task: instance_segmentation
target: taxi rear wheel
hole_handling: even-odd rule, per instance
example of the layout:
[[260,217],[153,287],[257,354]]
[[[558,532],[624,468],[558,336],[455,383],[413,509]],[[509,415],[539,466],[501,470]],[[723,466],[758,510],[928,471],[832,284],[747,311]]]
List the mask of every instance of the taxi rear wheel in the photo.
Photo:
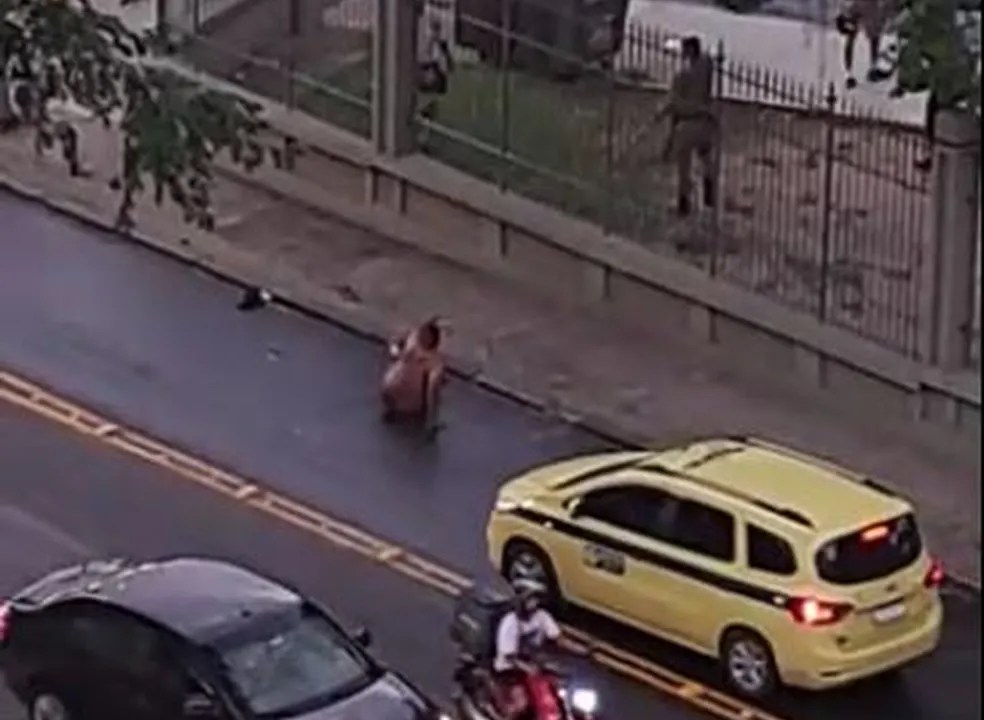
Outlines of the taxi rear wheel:
[[508,543],[503,554],[502,573],[505,579],[511,584],[521,580],[533,580],[543,585],[546,589],[546,605],[552,609],[557,609],[563,601],[553,566],[546,553],[532,543],[521,540],[513,540]]
[[736,692],[745,698],[760,699],[772,694],[778,683],[778,675],[772,650],[768,642],[755,632],[741,628],[734,628],[725,633],[721,643],[720,661],[726,682]]

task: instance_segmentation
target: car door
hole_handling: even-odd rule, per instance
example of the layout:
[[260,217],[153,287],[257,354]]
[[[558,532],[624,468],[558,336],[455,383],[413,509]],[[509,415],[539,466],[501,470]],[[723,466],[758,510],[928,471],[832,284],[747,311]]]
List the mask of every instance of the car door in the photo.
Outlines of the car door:
[[673,640],[699,651],[714,654],[717,648],[718,632],[723,623],[742,617],[744,596],[735,592],[736,524],[733,514],[722,508],[694,498],[675,497],[672,508],[667,508],[665,522],[658,538],[653,538],[648,547],[659,557],[663,570],[661,580],[663,621],[667,626],[668,634]]
[[103,606],[91,608],[73,619],[72,632],[77,644],[84,648],[84,654],[91,667],[99,669],[93,681],[92,693],[106,717],[125,717],[134,720],[173,720],[181,716],[181,698],[176,695],[166,669],[163,651],[166,635],[155,626],[121,610]]
[[572,516],[580,549],[580,568],[573,581],[578,598],[587,606],[657,633],[665,633],[667,629],[664,625],[664,570],[653,558],[649,545],[651,538],[660,534],[668,496],[655,488],[629,483],[623,483],[595,489],[580,497],[572,509]]
[[214,720],[241,720],[244,716],[233,697],[223,685],[220,671],[207,653],[196,646],[176,636],[168,634],[161,637],[153,658],[146,665],[141,677],[147,688],[145,695],[151,698],[155,706],[163,711],[159,720],[183,718],[187,701],[195,701],[201,714],[203,704],[209,708],[207,716]]
[[99,690],[105,683],[102,667],[93,661],[84,640],[74,632],[77,616],[85,610],[74,602],[52,606],[29,617],[25,624],[24,664],[27,674],[24,679],[28,685],[56,694],[68,703],[84,717],[111,717],[106,695]]

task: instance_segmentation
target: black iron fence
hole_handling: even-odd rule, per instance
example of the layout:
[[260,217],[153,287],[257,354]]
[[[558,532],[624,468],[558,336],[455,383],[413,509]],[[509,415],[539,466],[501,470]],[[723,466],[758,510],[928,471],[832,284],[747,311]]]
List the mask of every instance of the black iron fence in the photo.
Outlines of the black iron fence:
[[[613,22],[625,8],[620,0],[545,2],[533,0],[427,0],[422,3],[419,43],[423,53],[430,32],[450,41],[455,61],[446,93],[419,96],[416,117],[421,148],[441,160],[511,191],[572,213],[654,249],[686,259],[715,276],[742,285],[913,357],[919,356],[923,282],[929,260],[927,147],[920,129],[885,119],[832,86],[811,85],[731,58],[724,47],[705,48],[715,61],[715,111],[719,121],[719,202],[682,219],[675,214],[678,178],[665,153],[669,123],[656,119],[672,79],[682,66],[677,38],[653,28]],[[181,52],[198,67],[365,136],[371,125],[373,0],[168,0],[168,20],[186,39]]]
[[[930,255],[925,244],[929,202],[925,143],[920,130],[889,121],[845,98],[833,87],[816,87],[728,58],[722,47],[708,48],[716,64],[716,113],[719,124],[719,196],[716,206],[680,219],[676,214],[678,177],[665,152],[670,124],[656,119],[672,79],[682,66],[678,40],[651,28],[629,25],[608,56],[596,50],[613,36],[597,17],[582,18],[574,0],[563,11],[563,22],[587,25],[580,32],[531,35],[513,20],[539,0],[507,0],[498,15],[470,15],[433,0],[428,10],[450,38],[498,35],[501,52],[462,48],[446,94],[422,101],[421,140],[426,151],[451,164],[514,191],[582,217],[653,248],[686,258],[714,275],[736,282],[911,356],[919,354],[919,313],[923,268]],[[595,46],[570,41],[571,37],[603,39]]]
[[979,371],[981,366],[981,322],[982,306],[981,285],[982,265],[984,261],[982,257],[981,228],[982,216],[981,206],[978,205],[977,240],[975,251],[975,275],[973,305],[973,315],[971,321],[968,342],[968,364]]
[[373,23],[370,0],[352,2],[333,0],[165,0],[165,18],[173,34],[180,39],[180,55],[198,69],[238,84],[256,93],[299,109],[363,136],[369,136],[371,124],[371,62]]

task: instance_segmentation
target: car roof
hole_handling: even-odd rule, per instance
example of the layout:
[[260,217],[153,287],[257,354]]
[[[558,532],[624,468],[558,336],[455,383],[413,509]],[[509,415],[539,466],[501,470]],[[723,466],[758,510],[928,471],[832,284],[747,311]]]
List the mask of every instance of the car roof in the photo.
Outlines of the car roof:
[[710,492],[740,498],[766,512],[770,511],[821,535],[855,529],[912,511],[908,503],[874,481],[813,456],[753,438],[727,438],[703,441],[654,453],[638,465],[640,469],[663,471],[678,480],[698,483]]
[[244,568],[223,561],[200,558],[175,558],[160,561],[139,563],[124,560],[96,561],[56,571],[15,596],[14,603],[31,608],[80,599],[90,599],[111,604],[145,617],[194,641],[205,642],[249,617],[297,606],[303,601],[295,592]]

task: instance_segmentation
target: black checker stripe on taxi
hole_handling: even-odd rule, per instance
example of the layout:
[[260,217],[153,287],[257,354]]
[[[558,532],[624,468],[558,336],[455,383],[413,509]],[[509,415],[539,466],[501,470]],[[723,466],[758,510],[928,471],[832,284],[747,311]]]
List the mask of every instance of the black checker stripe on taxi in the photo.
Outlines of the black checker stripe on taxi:
[[669,571],[715,587],[729,593],[735,594],[779,608],[784,608],[789,599],[788,595],[768,588],[740,581],[703,568],[636,545],[606,536],[561,519],[527,509],[515,509],[511,514],[538,525],[550,524],[553,530],[586,542],[593,543],[623,554],[639,562],[655,565]]

